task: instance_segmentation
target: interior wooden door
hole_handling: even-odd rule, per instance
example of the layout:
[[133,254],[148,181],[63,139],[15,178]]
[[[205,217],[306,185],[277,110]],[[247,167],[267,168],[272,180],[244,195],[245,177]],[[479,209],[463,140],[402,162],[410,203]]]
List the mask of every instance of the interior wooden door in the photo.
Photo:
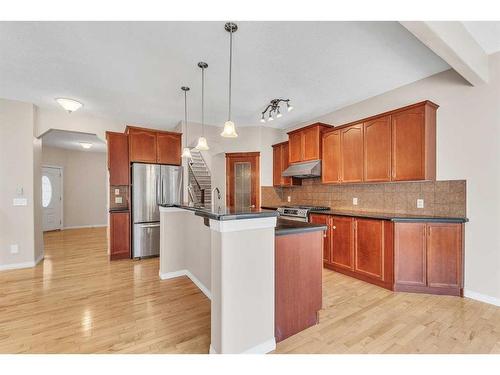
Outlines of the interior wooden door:
[[303,151],[302,132],[296,132],[298,133],[289,134],[289,162],[292,163],[298,162],[302,161],[303,153]]
[[364,275],[380,280],[384,280],[384,242],[383,231],[384,229],[382,220],[362,219],[355,219],[355,230],[356,234],[355,241],[355,253],[354,251],[355,262],[354,266],[355,271]]
[[340,131],[333,131],[324,134],[322,138],[322,183],[340,183],[341,179],[341,154]]
[[391,181],[391,116],[384,116],[364,123],[364,181],[376,182],[381,181]]
[[399,285],[403,285],[420,286],[425,287],[427,282],[426,275],[426,223],[395,223],[394,241],[395,283]]
[[335,266],[350,270],[353,270],[354,266],[354,243],[353,222],[353,218],[348,217],[333,216],[331,226],[331,263]]
[[392,114],[392,180],[396,181],[413,180],[420,180],[425,179],[425,110],[423,106],[414,108]]
[[179,134],[173,133],[157,132],[157,162],[161,164],[177,165],[181,165],[181,135]]
[[363,182],[363,124],[358,124],[341,129],[341,166],[342,182]]
[[226,153],[226,205],[233,208],[242,209],[256,208],[260,207],[260,152],[248,152],[246,153]]

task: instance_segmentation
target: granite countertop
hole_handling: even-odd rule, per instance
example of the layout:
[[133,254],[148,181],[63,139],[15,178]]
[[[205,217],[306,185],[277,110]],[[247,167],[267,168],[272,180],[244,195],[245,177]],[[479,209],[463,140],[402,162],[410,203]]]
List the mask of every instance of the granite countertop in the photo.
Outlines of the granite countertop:
[[277,222],[277,226],[275,228],[275,235],[278,236],[293,234],[298,234],[302,233],[327,230],[327,225],[315,224],[304,222],[289,220],[278,218]]
[[233,207],[220,206],[202,205],[195,205],[185,203],[187,204],[164,206],[167,207],[176,207],[192,211],[198,216],[210,219],[221,221],[232,220],[249,219],[269,217],[277,217],[278,213],[276,211],[272,211],[259,208],[247,208],[241,209]]
[[[468,222],[468,218],[458,217],[447,217],[431,215],[420,215],[396,213],[384,212],[355,211],[343,210],[337,210],[334,209],[326,211],[318,211],[313,214],[320,214],[366,218],[389,220],[395,222],[433,222],[456,223],[463,223]],[[278,207],[262,206],[263,209],[276,210]]]

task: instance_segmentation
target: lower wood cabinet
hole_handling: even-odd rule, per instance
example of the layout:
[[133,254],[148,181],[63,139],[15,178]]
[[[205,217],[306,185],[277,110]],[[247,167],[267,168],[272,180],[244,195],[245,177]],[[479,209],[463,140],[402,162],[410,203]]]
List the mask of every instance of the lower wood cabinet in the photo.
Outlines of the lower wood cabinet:
[[331,265],[348,270],[354,270],[354,219],[350,217],[332,216],[331,233]]
[[109,239],[110,251],[109,255],[111,260],[122,259],[127,259],[131,257],[130,246],[130,212],[111,212],[110,215]]
[[328,229],[323,234],[323,262],[331,262],[331,227],[332,217],[328,215],[314,214],[310,214],[310,222],[316,224],[326,225]]
[[401,291],[456,295],[463,296],[463,224],[457,223],[396,223],[395,228],[395,290]]

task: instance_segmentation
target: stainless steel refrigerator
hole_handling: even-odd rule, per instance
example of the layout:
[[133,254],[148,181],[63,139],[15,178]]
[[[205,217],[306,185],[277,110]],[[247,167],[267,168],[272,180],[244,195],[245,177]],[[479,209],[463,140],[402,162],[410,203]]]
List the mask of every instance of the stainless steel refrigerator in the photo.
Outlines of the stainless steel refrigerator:
[[160,221],[159,204],[168,205],[180,204],[183,200],[183,168],[179,166],[175,166],[151,164],[134,163],[132,166],[132,213],[133,227],[132,254],[134,258],[159,255],[160,243]]

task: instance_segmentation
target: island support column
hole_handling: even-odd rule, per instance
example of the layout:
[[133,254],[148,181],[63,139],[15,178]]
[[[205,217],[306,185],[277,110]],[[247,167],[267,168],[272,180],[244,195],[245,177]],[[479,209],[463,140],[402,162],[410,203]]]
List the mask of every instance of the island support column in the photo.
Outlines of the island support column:
[[212,257],[211,306],[211,338],[210,353],[266,353],[275,349],[276,345],[274,333],[275,321],[275,296],[274,289],[275,267],[274,263],[275,253],[275,235],[276,217],[218,221],[210,219]]

